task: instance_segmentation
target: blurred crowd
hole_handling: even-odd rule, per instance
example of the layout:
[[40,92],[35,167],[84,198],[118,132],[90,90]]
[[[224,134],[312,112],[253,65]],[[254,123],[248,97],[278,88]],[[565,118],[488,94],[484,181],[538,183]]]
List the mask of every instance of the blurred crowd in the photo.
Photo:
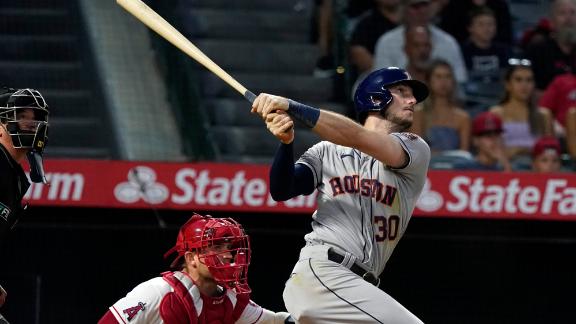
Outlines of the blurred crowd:
[[337,64],[333,50],[335,18],[334,12],[340,8],[347,27],[341,32],[345,45],[349,93],[353,93],[356,86],[369,71],[389,66],[405,68],[414,78],[428,83],[431,96],[416,109],[412,131],[426,139],[433,151],[432,168],[551,172],[573,170],[576,159],[576,0],[550,0],[548,10],[535,25],[523,30],[515,30],[508,0],[358,0],[354,1],[332,0],[317,0],[320,55],[315,73],[319,78],[330,74]]

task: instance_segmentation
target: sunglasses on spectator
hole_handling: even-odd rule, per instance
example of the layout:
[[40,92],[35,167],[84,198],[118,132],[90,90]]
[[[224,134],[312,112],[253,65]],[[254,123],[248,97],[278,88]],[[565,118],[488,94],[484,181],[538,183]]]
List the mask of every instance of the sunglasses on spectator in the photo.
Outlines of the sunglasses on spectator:
[[528,59],[513,58],[509,58],[508,60],[508,64],[511,66],[531,66],[532,64],[530,60]]

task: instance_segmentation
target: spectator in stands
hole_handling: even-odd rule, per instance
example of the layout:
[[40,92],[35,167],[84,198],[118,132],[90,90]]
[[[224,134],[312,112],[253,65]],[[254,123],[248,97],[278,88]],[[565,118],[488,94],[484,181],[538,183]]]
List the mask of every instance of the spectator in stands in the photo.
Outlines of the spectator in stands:
[[536,42],[532,42],[526,46],[525,51],[526,57],[531,60],[535,76],[536,84],[536,88],[541,91],[545,89],[555,77],[561,74],[567,73],[571,71],[575,59],[576,29],[576,2],[573,0],[557,0],[552,3],[551,14],[551,32],[540,41]]
[[459,45],[453,37],[430,23],[432,17],[430,17],[430,0],[404,0],[402,4],[403,16],[403,24],[391,30],[380,37],[376,44],[374,59],[374,69],[392,66],[396,66],[402,68],[406,68],[408,60],[404,51],[405,41],[405,26],[416,25],[420,26],[427,25],[430,31],[432,40],[432,58],[436,58],[443,59],[451,64],[454,70],[456,78],[459,83],[464,83],[467,79],[467,75],[465,65]]
[[553,31],[576,25],[576,7],[573,0],[550,0],[549,15],[547,17],[540,19],[536,26],[524,32],[520,40],[520,46],[524,49],[533,45],[545,42],[551,38]]
[[559,142],[557,138],[549,136],[543,137],[537,140],[532,150],[532,171],[542,173],[559,172],[561,168],[561,147]]
[[440,15],[445,7],[450,3],[450,0],[431,0],[430,5],[431,21],[434,25],[438,26],[439,25],[441,21],[441,17]]
[[404,48],[408,61],[406,68],[407,72],[415,79],[422,81],[426,80],[426,74],[431,62],[431,54],[432,48],[430,31],[426,25],[422,26],[415,25],[411,26],[406,26],[405,31],[405,44]]
[[314,71],[314,76],[321,78],[326,78],[334,76],[336,72],[336,68],[339,62],[336,62],[336,50],[334,40],[335,36],[340,35],[341,31],[337,30],[335,26],[335,19],[337,15],[345,14],[349,20],[353,20],[367,11],[371,9],[375,5],[371,2],[379,0],[360,0],[350,1],[346,6],[345,10],[341,10],[340,6],[347,1],[323,0],[315,0],[315,13],[314,17],[315,37],[320,53]]
[[356,73],[360,75],[370,71],[373,65],[373,58],[375,46],[378,38],[386,32],[396,27],[400,21],[400,0],[373,0],[375,7],[365,16],[358,22],[353,32],[349,43],[350,47],[350,62],[356,70]]
[[451,66],[447,62],[440,60],[435,60],[428,68],[425,78],[426,83],[429,85],[430,93],[428,98],[421,104],[416,107],[413,124],[412,131],[426,140],[431,149],[432,153],[449,150],[461,150],[468,151],[470,143],[470,117],[468,113],[461,108],[456,97],[456,83]]
[[470,80],[487,83],[498,83],[500,79],[501,70],[506,67],[508,58],[511,57],[512,49],[509,45],[494,40],[497,31],[496,19],[493,11],[487,7],[475,7],[469,14],[469,20],[467,25],[469,37],[462,45],[462,51],[469,77]]
[[475,159],[469,160],[465,160],[457,161],[454,165],[454,169],[467,170],[502,171],[511,171],[511,166],[504,149],[502,137],[503,128],[501,118],[496,114],[489,112],[484,112],[477,115],[472,122],[472,143],[476,151]]
[[[431,39],[431,35],[427,25],[411,25],[405,27],[405,40],[404,51],[408,60],[405,69],[411,76],[412,78],[420,81],[424,81],[426,72],[431,62],[431,54],[432,48]],[[357,86],[364,78],[367,73],[360,75],[353,86],[352,93],[354,93]]]
[[528,157],[537,138],[544,135],[553,136],[552,116],[549,110],[537,107],[535,100],[535,89],[533,72],[529,60],[513,58],[509,60],[510,64],[505,71],[504,76],[504,94],[502,99],[499,104],[490,108],[490,111],[498,115],[503,121],[503,138],[508,158],[513,159],[522,155]]
[[[554,132],[557,137],[566,138],[568,147],[574,147],[575,144],[568,144],[568,142],[574,143],[574,139],[567,136],[568,132],[573,135],[574,133],[573,126],[576,107],[576,75],[572,73],[557,76],[546,89],[540,98],[539,105],[544,108],[549,109],[554,117]],[[574,153],[570,153],[574,156]]]
[[452,0],[445,6],[439,14],[440,18],[439,27],[454,37],[459,43],[463,43],[468,38],[467,30],[468,16],[470,12],[481,7],[488,7],[494,12],[497,26],[497,31],[495,37],[496,41],[508,44],[513,43],[513,39],[512,20],[509,7],[506,0]]
[[354,19],[361,16],[374,9],[376,5],[374,0],[356,0],[352,1],[348,1],[348,3],[345,12],[348,18]]
[[320,52],[320,56],[316,63],[316,67],[314,71],[314,76],[319,77],[331,77],[335,72],[336,63],[334,57],[332,47],[332,43],[334,27],[333,20],[333,0],[316,0],[316,13],[317,41]]
[[570,156],[575,163],[576,161],[576,108],[570,108],[567,114],[566,123],[566,142],[567,150]]

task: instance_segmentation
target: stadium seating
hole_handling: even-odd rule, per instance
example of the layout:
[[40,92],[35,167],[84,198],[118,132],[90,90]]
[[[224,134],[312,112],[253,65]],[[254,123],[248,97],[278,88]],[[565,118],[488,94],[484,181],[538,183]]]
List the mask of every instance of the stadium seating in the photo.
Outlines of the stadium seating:
[[[312,77],[319,49],[310,40],[313,25],[312,12],[314,3],[310,1],[294,1],[290,0],[272,1],[257,0],[237,2],[197,0],[193,1],[181,1],[179,10],[186,17],[181,19],[181,30],[208,56],[254,93],[265,92],[284,96],[316,106],[335,110],[344,113],[346,109],[344,105],[333,102],[334,88],[332,80]],[[266,130],[261,119],[249,113],[250,105],[242,96],[212,73],[196,63],[194,71],[200,84],[198,105],[206,119],[206,131],[215,148],[215,159],[221,161],[238,161],[260,163],[269,163],[279,142]],[[306,148],[320,140],[307,129],[297,126],[296,154],[301,154]]]
[[60,0],[26,0],[22,1],[0,1],[0,40],[2,47],[0,54],[0,79],[2,85],[18,88],[36,88],[43,94],[51,109],[49,136],[49,147],[44,154],[49,157],[100,158],[109,158],[115,155],[114,132],[106,125],[110,125],[104,105],[92,63],[91,52],[85,36],[79,8],[76,1]]

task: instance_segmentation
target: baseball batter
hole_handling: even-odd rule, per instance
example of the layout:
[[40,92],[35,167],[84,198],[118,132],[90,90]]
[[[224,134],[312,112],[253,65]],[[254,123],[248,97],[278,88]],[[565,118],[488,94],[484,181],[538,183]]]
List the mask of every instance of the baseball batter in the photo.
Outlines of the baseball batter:
[[[270,173],[271,194],[275,200],[284,200],[318,190],[318,209],[313,215],[312,232],[305,236],[306,243],[287,283],[283,295],[286,307],[298,323],[423,323],[417,317],[386,293],[378,288],[380,275],[396,245],[405,232],[416,202],[424,185],[430,157],[430,148],[418,135],[403,132],[412,124],[414,105],[427,97],[428,89],[423,83],[412,79],[406,71],[398,68],[385,68],[371,73],[359,86],[355,94],[355,105],[363,126],[341,115],[329,111],[316,109],[291,100],[266,94],[259,95],[251,110],[264,118],[268,128],[282,143],[277,152]],[[293,119],[301,121],[326,140],[313,146],[294,164],[292,144],[294,139]]]
[[215,323],[276,324],[293,323],[289,314],[284,312],[275,313],[259,306],[250,300],[250,288],[247,282],[247,273],[251,252],[248,238],[240,224],[229,218],[215,218],[195,214],[179,231],[176,245],[165,256],[171,255],[175,251],[178,255],[171,265],[178,271],[164,272],[161,277],[156,277],[137,286],[125,297],[116,302],[100,320],[98,324],[123,323],[194,324]]

